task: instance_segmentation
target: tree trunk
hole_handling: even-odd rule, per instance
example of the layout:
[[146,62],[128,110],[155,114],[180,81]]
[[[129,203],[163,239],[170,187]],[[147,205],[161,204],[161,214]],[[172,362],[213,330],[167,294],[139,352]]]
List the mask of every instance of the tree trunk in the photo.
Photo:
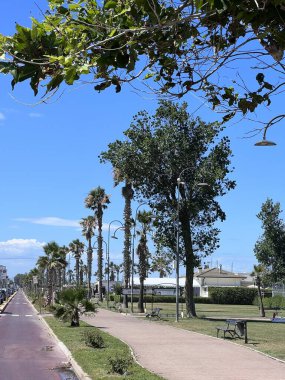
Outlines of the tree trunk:
[[189,261],[189,257],[190,256],[186,257],[186,272],[185,291],[186,311],[186,316],[189,318],[198,316],[196,314],[194,299],[194,289],[193,285],[194,273],[194,268],[192,264],[187,262]]
[[79,317],[79,313],[77,309],[76,309],[73,314],[71,322],[71,327],[79,327],[80,323],[79,322],[80,318]]
[[256,281],[257,286],[258,290],[258,295],[260,302],[260,315],[261,317],[265,317],[265,312],[262,298],[261,287],[261,282],[260,278],[257,278]]
[[76,284],[78,288],[80,281],[80,272],[79,255],[77,251],[75,259],[76,261]]
[[[133,191],[131,183],[126,180],[124,188],[122,190],[122,194],[125,200],[124,213],[124,244],[123,255],[124,259],[123,264],[124,262],[124,288],[130,288],[131,267],[131,236],[131,201],[133,197]],[[124,295],[123,300],[123,307],[128,309],[128,297]]]
[[92,251],[91,238],[89,238],[88,241],[88,245],[87,262],[87,277],[88,295],[89,300],[92,296],[91,282],[92,268]]
[[183,210],[182,214],[182,218],[180,220],[182,228],[182,235],[184,243],[185,251],[185,259],[186,273],[185,290],[186,312],[186,316],[189,318],[198,316],[196,314],[194,299],[194,289],[193,285],[194,275],[194,269],[195,263],[192,242],[190,226],[190,219],[187,210]]
[[98,222],[98,240],[97,238],[98,244],[98,270],[97,274],[98,284],[98,291],[99,301],[102,302],[103,300],[102,286],[103,274],[103,256],[102,247],[103,243],[102,232],[102,220],[103,214],[102,210],[98,210],[98,216],[97,214]]
[[139,295],[138,308],[138,312],[140,313],[144,313],[144,279],[142,278],[140,278],[140,288]]

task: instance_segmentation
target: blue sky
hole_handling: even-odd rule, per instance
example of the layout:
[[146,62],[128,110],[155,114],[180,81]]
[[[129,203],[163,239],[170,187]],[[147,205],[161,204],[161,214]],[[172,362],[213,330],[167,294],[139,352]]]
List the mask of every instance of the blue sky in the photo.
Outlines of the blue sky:
[[[117,95],[112,89],[97,95],[91,86],[79,86],[68,87],[60,98],[53,98],[46,104],[40,104],[40,98],[34,98],[28,83],[19,84],[13,92],[10,85],[11,77],[0,76],[1,87],[0,100],[0,172],[1,176],[0,199],[0,264],[7,266],[10,277],[28,271],[34,267],[38,256],[43,254],[41,245],[52,240],[67,245],[74,239],[81,237],[78,221],[89,214],[84,205],[84,199],[91,189],[100,185],[111,195],[111,203],[104,215],[105,225],[105,238],[107,242],[107,225],[114,219],[122,219],[123,202],[120,187],[114,189],[111,166],[99,164],[98,154],[106,148],[109,142],[122,138],[122,131],[128,128],[133,116],[142,109],[153,111],[157,105],[157,99],[151,94],[138,94],[126,87]],[[253,144],[262,137],[248,139],[243,137],[256,125],[247,120],[242,120],[238,123],[231,123],[226,130],[226,134],[230,137],[233,154],[234,178],[237,182],[236,189],[223,198],[221,202],[227,215],[227,220],[221,224],[220,247],[208,260],[213,265],[222,264],[225,269],[237,271],[251,271],[255,260],[253,252],[254,245],[261,232],[260,224],[256,216],[263,202],[269,197],[281,203],[281,208],[285,207],[284,180],[284,127],[282,123],[273,127],[267,136],[278,143],[274,148],[258,148]],[[31,14],[41,19],[39,10],[33,0],[2,0],[0,19],[0,33],[13,35],[15,22],[29,26]],[[257,115],[250,115],[266,121],[283,111],[282,94],[273,103],[270,109],[260,109]],[[119,264],[122,260],[122,239],[111,241],[110,247],[111,259]],[[219,116],[204,105],[195,114],[207,120],[215,120]],[[189,102],[189,111],[193,112],[203,103],[190,94],[182,100]],[[37,4],[44,10],[47,1],[37,0]]]

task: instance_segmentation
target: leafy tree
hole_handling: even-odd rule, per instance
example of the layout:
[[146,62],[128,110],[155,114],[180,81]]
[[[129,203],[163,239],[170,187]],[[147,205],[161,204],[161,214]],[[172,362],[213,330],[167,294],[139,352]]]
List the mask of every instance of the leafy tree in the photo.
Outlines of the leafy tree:
[[90,299],[92,295],[91,282],[92,270],[93,252],[91,240],[95,233],[96,225],[97,227],[97,222],[94,216],[89,216],[86,218],[82,218],[80,224],[82,228],[82,234],[86,239],[88,243],[87,258],[87,277],[88,291],[88,295],[89,299]]
[[67,288],[60,292],[57,297],[57,301],[58,305],[55,306],[55,311],[54,313],[55,317],[62,319],[64,321],[70,321],[72,327],[79,327],[80,319],[80,315],[90,312],[96,312],[95,304],[91,303],[90,301],[86,299],[86,294],[85,289],[81,288]]
[[[107,151],[100,154],[104,160],[108,160],[131,180],[135,191],[148,201],[149,205],[159,217],[157,224],[157,233],[172,252],[176,252],[176,242],[174,231],[175,222],[178,216],[179,222],[178,227],[181,232],[179,251],[181,255],[181,259],[186,267],[186,299],[187,315],[196,316],[194,301],[193,284],[194,267],[198,266],[201,256],[211,254],[218,245],[218,236],[219,230],[213,226],[216,220],[225,220],[225,215],[216,198],[222,196],[235,187],[235,182],[228,178],[231,153],[227,137],[217,138],[222,128],[218,123],[206,124],[199,119],[193,120],[187,112],[186,104],[179,105],[166,101],[162,101],[154,116],[150,116],[145,110],[136,115],[130,127],[125,133],[127,139],[109,144]],[[199,188],[198,183],[207,181],[208,187]],[[183,174],[182,178],[184,185],[178,185],[177,179]],[[177,216],[179,199],[179,214]]]
[[98,247],[98,269],[97,273],[98,279],[98,285],[99,299],[101,302],[103,298],[102,291],[103,269],[103,247],[102,249],[103,241],[102,233],[103,217],[103,212],[107,207],[110,202],[109,195],[106,194],[104,189],[99,186],[96,188],[91,190],[88,195],[85,199],[85,206],[93,211],[98,224],[98,235],[97,239]]
[[83,253],[84,249],[84,243],[79,240],[80,239],[75,239],[69,244],[69,248],[72,253],[73,253],[75,260],[75,267],[76,279],[76,283],[77,287],[81,285],[82,285],[80,279],[80,263],[81,257]]
[[285,276],[285,225],[280,215],[281,213],[280,202],[274,203],[273,200],[268,198],[262,205],[261,210],[257,216],[262,224],[263,233],[256,243],[254,249],[255,255],[259,263],[263,265],[267,272],[267,281],[276,282],[284,280]]
[[[182,0],[175,2],[167,0],[157,0],[150,2],[146,0],[129,0],[125,1],[107,0],[100,2],[93,0],[48,0],[49,8],[44,15],[44,20],[40,22],[32,18],[31,29],[16,24],[16,33],[12,36],[0,36],[1,71],[5,74],[10,73],[13,77],[12,86],[28,79],[35,94],[39,91],[39,84],[43,82],[47,93],[56,91],[63,82],[70,86],[84,75],[92,75],[88,79],[99,92],[111,86],[115,87],[116,92],[120,92],[123,84],[139,80],[158,93],[181,97],[191,91],[203,96],[215,107],[222,105],[221,109],[227,108],[224,120],[228,120],[238,111],[244,113],[253,112],[260,103],[270,104],[271,97],[283,87],[284,65],[283,58],[285,45],[284,32],[285,7],[283,0],[222,0]],[[256,80],[256,85],[249,89],[239,77],[242,72],[242,61],[251,66],[252,75]],[[231,80],[220,74],[225,68],[234,68],[235,72],[239,66],[238,75]],[[272,78],[272,74],[277,74],[278,80],[272,84],[266,80],[265,75]]]

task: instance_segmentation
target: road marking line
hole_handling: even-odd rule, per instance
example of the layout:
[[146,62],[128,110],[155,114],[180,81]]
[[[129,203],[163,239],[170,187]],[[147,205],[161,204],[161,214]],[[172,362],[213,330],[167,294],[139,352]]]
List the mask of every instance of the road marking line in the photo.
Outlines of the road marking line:
[[15,317],[19,317],[21,315],[17,314],[13,314],[10,316]]
[[29,315],[25,315],[25,317],[32,317],[34,315],[27,314]]

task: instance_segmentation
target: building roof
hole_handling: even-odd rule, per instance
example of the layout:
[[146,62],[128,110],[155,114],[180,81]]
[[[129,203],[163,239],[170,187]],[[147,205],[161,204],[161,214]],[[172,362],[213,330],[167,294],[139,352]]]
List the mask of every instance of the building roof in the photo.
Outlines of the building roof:
[[248,276],[245,274],[238,274],[234,273],[224,270],[221,268],[213,268],[209,269],[203,270],[198,273],[195,274],[196,277],[209,278],[235,278],[244,279]]
[[[154,287],[163,287],[168,288],[177,286],[176,285],[176,278],[168,278],[170,277],[164,278],[155,278],[149,277],[144,280],[144,286],[149,287],[147,286]],[[185,285],[185,277],[180,277],[179,280],[179,286],[184,287]],[[139,278],[135,277],[134,280],[134,285],[139,285],[140,283]],[[197,280],[194,279],[193,284],[194,287],[200,287],[200,285]]]

